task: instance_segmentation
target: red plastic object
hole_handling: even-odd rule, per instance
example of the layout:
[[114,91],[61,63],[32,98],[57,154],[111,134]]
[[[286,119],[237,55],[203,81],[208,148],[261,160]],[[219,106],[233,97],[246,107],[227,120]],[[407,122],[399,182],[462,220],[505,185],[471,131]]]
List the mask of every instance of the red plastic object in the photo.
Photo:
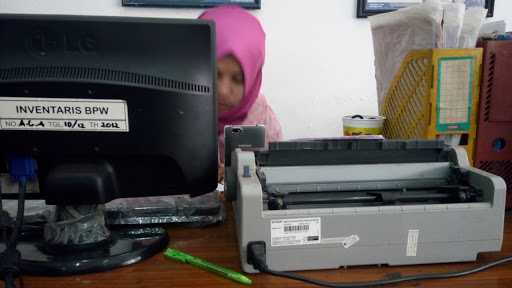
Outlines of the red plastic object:
[[512,208],[512,72],[512,41],[484,41],[482,45],[484,52],[482,77],[477,134],[474,159],[475,166],[479,168],[502,177],[505,181],[507,185],[507,198],[506,209]]

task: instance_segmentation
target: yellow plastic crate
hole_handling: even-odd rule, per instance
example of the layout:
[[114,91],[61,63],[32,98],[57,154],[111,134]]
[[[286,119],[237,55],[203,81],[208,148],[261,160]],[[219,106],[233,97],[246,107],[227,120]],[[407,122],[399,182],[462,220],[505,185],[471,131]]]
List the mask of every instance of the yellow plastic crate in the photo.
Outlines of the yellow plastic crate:
[[463,140],[461,145],[465,147],[471,162],[475,144],[481,66],[482,62],[482,48],[474,49],[434,49],[413,51],[405,57],[398,72],[395,76],[385,97],[384,102],[380,109],[380,114],[386,117],[383,129],[383,133],[386,138],[405,139],[435,139],[442,135],[461,134]]

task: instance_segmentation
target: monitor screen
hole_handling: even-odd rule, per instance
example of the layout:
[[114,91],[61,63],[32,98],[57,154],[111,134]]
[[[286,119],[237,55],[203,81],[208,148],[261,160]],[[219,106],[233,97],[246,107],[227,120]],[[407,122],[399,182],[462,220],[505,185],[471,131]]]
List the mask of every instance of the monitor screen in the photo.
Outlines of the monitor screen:
[[20,154],[32,156],[37,162],[40,196],[50,204],[65,205],[79,205],[105,203],[116,198],[181,194],[197,195],[213,191],[217,184],[217,152],[214,31],[211,23],[199,20],[138,18],[22,15],[0,15],[0,155]]

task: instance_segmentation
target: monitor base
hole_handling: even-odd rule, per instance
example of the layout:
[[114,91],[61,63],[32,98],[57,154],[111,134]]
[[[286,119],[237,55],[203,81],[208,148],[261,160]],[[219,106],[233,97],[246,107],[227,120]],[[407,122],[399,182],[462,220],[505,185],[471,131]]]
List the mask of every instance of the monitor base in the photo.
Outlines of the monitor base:
[[[142,227],[144,228],[118,229],[110,229],[111,235],[108,240],[92,245],[86,248],[75,249],[71,247],[66,248],[64,244],[60,247],[53,246],[45,242],[41,235],[36,236],[32,235],[29,240],[22,236],[17,246],[18,251],[21,253],[21,261],[19,266],[22,274],[52,276],[80,274],[105,271],[135,263],[150,257],[164,249],[167,245],[169,240],[167,231],[161,228],[155,227]],[[0,242],[0,252],[5,249],[5,244]]]

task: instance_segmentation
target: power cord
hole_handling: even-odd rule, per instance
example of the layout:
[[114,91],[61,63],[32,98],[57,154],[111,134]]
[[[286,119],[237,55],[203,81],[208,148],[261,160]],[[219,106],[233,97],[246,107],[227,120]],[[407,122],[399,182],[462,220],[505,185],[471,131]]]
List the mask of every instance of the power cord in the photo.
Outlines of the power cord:
[[9,214],[5,211],[3,209],[2,187],[1,181],[0,183],[0,228],[2,232],[2,238],[0,239],[0,243],[7,243],[7,229],[10,225],[10,218]]
[[264,241],[248,242],[247,251],[247,258],[248,264],[252,265],[257,270],[261,272],[280,277],[282,277],[324,287],[339,288],[373,287],[400,283],[404,282],[426,280],[443,279],[459,277],[486,270],[498,265],[510,262],[512,261],[512,256],[506,257],[471,269],[453,272],[444,273],[424,274],[384,278],[379,280],[364,282],[337,283],[307,278],[303,276],[286,272],[276,271],[269,269],[266,263],[266,246]]
[[[36,171],[36,161],[30,157],[23,157],[11,156],[9,159],[9,172],[12,179],[19,183],[19,191],[18,208],[15,222],[10,237],[6,237],[5,232],[4,235],[5,250],[0,253],[0,277],[4,280],[6,288],[16,288],[16,280],[20,275],[20,271],[19,264],[21,259],[21,255],[17,248],[20,232],[23,225],[25,197],[27,189],[27,182],[35,177]],[[3,230],[7,230],[10,221],[6,217],[2,217]],[[1,200],[1,189],[0,191],[0,202]],[[20,283],[23,283],[20,277]]]
[[24,179],[19,182],[19,190],[18,209],[14,226],[11,233],[10,237],[5,239],[5,249],[0,255],[1,271],[5,284],[5,288],[16,288],[15,279],[20,276],[19,264],[21,257],[20,252],[16,248],[18,240],[20,230],[23,224],[24,206],[24,195],[26,191],[26,180]]

